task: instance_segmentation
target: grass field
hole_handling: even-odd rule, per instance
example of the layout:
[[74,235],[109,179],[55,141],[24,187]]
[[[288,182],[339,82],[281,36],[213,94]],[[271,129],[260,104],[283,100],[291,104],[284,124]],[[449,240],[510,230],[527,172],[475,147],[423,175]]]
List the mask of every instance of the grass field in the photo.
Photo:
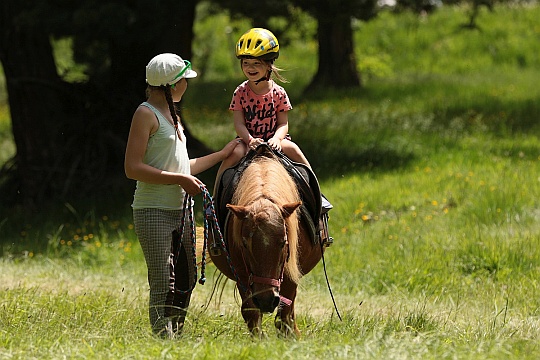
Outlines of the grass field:
[[[482,12],[478,20],[481,31],[465,31],[459,26],[466,22],[465,8],[444,8],[429,17],[384,14],[368,24],[358,23],[356,37],[358,64],[363,71],[364,88],[353,91],[327,91],[302,98],[301,90],[316,69],[314,45],[291,42],[282,56],[294,109],[290,116],[292,137],[301,145],[319,176],[322,190],[336,207],[331,211],[330,229],[335,241],[324,257],[330,284],[343,321],[338,320],[327,288],[322,263],[304,278],[298,296],[298,323],[303,335],[300,339],[282,339],[274,332],[272,316],[264,317],[265,339],[251,339],[241,317],[231,281],[224,285],[222,297],[212,291],[217,282],[214,266],[207,266],[207,284],[196,288],[185,332],[180,340],[161,340],[152,335],[147,322],[147,287],[144,260],[132,227],[128,199],[115,200],[117,205],[87,210],[83,204],[66,204],[62,209],[44,209],[43,214],[31,219],[0,219],[3,240],[0,264],[0,358],[29,359],[156,359],[539,359],[540,315],[540,89],[536,82],[540,77],[539,6],[495,8],[495,12]],[[204,140],[212,128],[212,146],[216,148],[233,136],[232,122],[226,110],[232,88],[241,80],[229,57],[208,58],[208,77],[203,82],[190,82],[183,113],[193,132]],[[0,126],[0,155],[12,151],[4,111]],[[205,34],[206,21],[200,20],[198,34]],[[212,24],[226,24],[227,19],[219,17]]]

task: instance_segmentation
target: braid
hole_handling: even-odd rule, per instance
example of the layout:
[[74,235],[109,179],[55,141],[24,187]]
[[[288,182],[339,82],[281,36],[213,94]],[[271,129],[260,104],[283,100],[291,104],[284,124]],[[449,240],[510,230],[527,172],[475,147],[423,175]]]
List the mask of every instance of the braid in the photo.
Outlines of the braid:
[[170,113],[172,117],[174,125],[177,126],[178,123],[176,111],[172,97],[171,91],[169,85],[162,85],[161,87],[163,90],[169,107]]
[[172,96],[171,91],[171,86],[169,85],[161,85],[160,87],[163,91],[166,99],[173,122],[175,130],[179,140],[182,141],[182,138],[179,127],[178,118]]

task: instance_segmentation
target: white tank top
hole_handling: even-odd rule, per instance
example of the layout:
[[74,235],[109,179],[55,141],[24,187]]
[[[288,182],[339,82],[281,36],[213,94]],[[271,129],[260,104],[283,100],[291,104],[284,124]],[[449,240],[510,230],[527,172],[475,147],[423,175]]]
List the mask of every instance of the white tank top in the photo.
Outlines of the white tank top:
[[[147,107],[153,111],[157,118],[159,123],[159,127],[157,131],[150,136],[144,158],[144,163],[161,170],[177,173],[186,174],[190,174],[190,169],[189,158],[186,146],[186,139],[183,132],[180,128],[181,141],[178,137],[174,126],[154,107],[145,101],[141,105]],[[132,205],[132,209],[151,208],[156,208],[168,210],[177,210],[182,208],[185,193],[182,187],[178,185],[173,185],[153,184],[137,181],[136,188]]]

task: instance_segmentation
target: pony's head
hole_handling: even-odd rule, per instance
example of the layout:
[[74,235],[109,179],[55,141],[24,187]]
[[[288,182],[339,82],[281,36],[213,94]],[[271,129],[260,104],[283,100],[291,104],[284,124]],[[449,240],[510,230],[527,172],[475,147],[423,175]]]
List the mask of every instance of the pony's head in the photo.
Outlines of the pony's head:
[[301,274],[298,264],[298,220],[297,210],[301,203],[297,190],[296,185],[282,165],[271,159],[261,158],[249,166],[245,171],[239,183],[233,200],[234,204],[227,204],[228,209],[233,213],[232,228],[233,240],[241,251],[250,280],[250,288],[252,292],[252,299],[259,309],[264,312],[272,312],[279,303],[279,287],[284,274],[295,283],[299,281]]

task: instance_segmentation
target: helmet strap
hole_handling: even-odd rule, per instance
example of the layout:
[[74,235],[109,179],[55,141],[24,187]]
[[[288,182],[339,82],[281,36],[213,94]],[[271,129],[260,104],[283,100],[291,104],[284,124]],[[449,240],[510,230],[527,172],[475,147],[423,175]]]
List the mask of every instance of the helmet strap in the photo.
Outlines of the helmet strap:
[[273,69],[269,69],[266,76],[261,78],[260,79],[255,81],[255,83],[257,86],[260,82],[265,81],[269,81],[271,76],[272,70]]

